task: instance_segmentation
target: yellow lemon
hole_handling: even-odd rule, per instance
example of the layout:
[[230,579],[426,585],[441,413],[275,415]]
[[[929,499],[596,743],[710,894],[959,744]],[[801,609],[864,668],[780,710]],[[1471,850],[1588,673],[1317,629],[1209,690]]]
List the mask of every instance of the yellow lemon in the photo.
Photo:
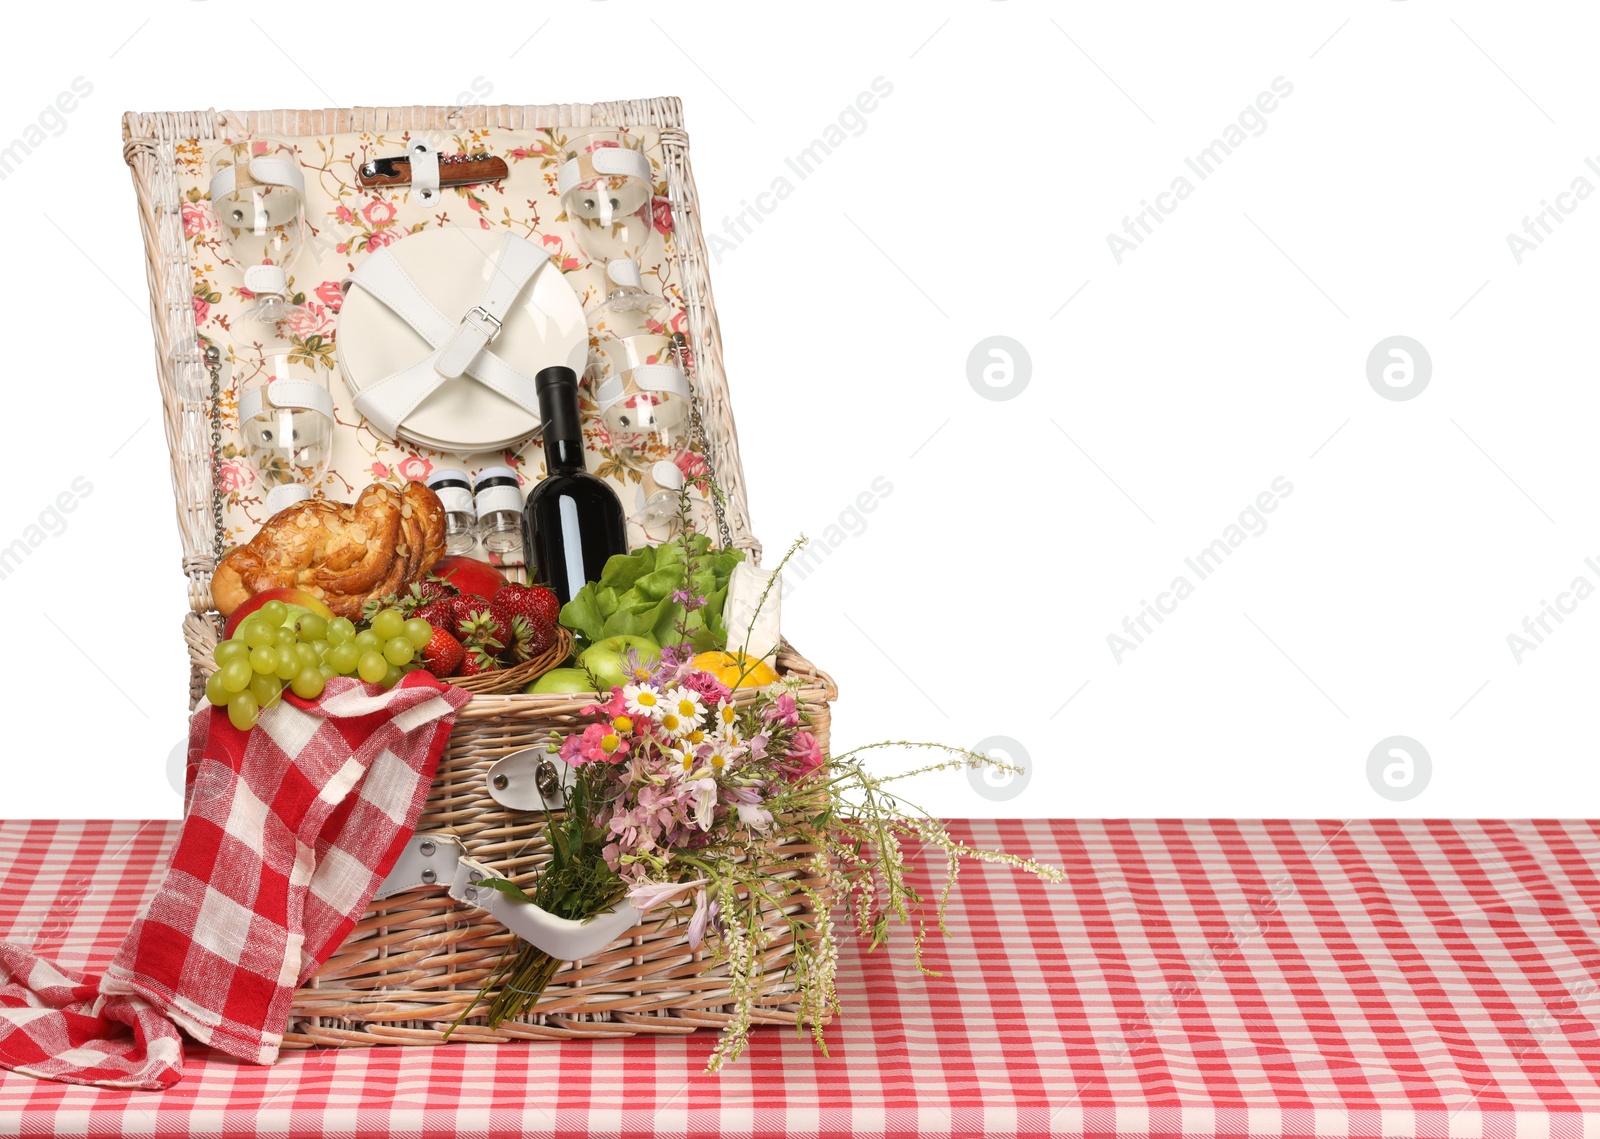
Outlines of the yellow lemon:
[[741,653],[713,651],[698,654],[693,658],[692,665],[696,670],[708,672],[729,688],[740,687],[744,688],[761,687],[777,682],[779,677],[775,670],[767,663],[746,658]]

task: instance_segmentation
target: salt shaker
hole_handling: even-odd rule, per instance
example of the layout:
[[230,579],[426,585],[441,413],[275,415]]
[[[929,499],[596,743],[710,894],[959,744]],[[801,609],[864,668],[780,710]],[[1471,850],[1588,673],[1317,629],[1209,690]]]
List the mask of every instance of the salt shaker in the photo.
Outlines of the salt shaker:
[[452,554],[468,554],[477,547],[476,518],[472,488],[464,472],[456,470],[437,470],[428,478],[427,485],[439,498],[444,508],[446,517],[446,550]]
[[504,556],[521,550],[523,542],[521,528],[522,497],[518,478],[511,469],[502,466],[486,467],[479,472],[474,487],[474,497],[479,537],[488,551]]

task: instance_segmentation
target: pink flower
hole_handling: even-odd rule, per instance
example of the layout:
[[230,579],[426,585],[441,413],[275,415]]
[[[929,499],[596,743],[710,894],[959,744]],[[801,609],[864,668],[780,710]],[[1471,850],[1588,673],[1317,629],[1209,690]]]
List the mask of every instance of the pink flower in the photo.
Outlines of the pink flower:
[[355,215],[347,206],[340,204],[335,211],[335,217],[339,222],[347,225],[355,223]]
[[396,473],[402,478],[409,481],[425,481],[433,469],[432,462],[419,456],[408,456],[399,463],[395,468]]
[[627,714],[627,706],[620,687],[612,686],[610,699],[604,704],[590,704],[581,711],[584,716],[602,718],[608,721]]
[[666,234],[673,230],[673,221],[670,202],[666,197],[655,196],[652,203],[652,224],[659,233]]
[[371,252],[393,243],[399,239],[399,235],[392,227],[375,230],[366,237],[366,249]]
[[396,215],[396,209],[391,203],[383,199],[373,199],[362,209],[362,215],[371,226],[379,227],[392,223]]
[[682,883],[663,883],[641,882],[634,885],[628,892],[627,897],[638,910],[646,912],[663,902],[686,890],[704,886],[709,880],[702,878]]
[[284,330],[291,339],[303,341],[316,336],[328,337],[334,331],[334,325],[326,308],[317,302],[309,301],[298,311],[292,312],[283,322]]
[[480,228],[486,230],[490,230],[492,227],[486,218],[480,218],[479,220]]
[[727,702],[731,697],[730,690],[715,677],[709,673],[696,670],[688,673],[681,682],[684,686],[699,694],[706,705],[710,706],[720,702]]
[[543,236],[541,240],[543,245],[546,249],[559,256],[563,249],[564,243],[560,236],[552,234],[548,234]]
[[469,208],[476,212],[481,212],[484,208],[484,203],[478,199],[470,196],[467,199]]
[[196,236],[213,228],[213,216],[207,203],[192,203],[184,202],[181,211],[183,230],[186,237]]
[[687,334],[687,322],[686,311],[679,310],[674,313],[669,323],[673,332]]
[[374,477],[381,479],[387,479],[389,476],[389,468],[384,464],[380,462],[372,462],[371,467]]
[[786,692],[779,695],[763,709],[763,715],[769,722],[788,727],[799,727],[799,717],[797,703],[792,694]]
[[793,736],[790,742],[787,757],[791,762],[797,777],[802,777],[822,767],[823,758],[820,746],[815,738],[810,732],[800,731]]
[[696,909],[690,921],[687,933],[687,943],[691,950],[698,949],[703,939],[708,922],[713,922],[717,916],[720,907],[718,902],[708,902],[705,890],[700,888],[696,895]]
[[218,469],[218,487],[224,493],[231,493],[243,491],[253,484],[256,478],[253,468],[247,460],[241,458],[222,462]]
[[[580,766],[595,762],[620,762],[626,757],[630,746],[609,724],[590,724],[579,737],[568,736],[562,747],[561,756],[570,766]],[[573,754],[568,755],[568,746],[576,738],[578,742]]]
[[342,305],[343,294],[338,281],[326,281],[317,287],[315,294],[324,304],[328,310],[334,313],[338,313]]
[[196,293],[192,298],[194,318],[197,326],[202,324],[207,320],[209,312],[209,302]]

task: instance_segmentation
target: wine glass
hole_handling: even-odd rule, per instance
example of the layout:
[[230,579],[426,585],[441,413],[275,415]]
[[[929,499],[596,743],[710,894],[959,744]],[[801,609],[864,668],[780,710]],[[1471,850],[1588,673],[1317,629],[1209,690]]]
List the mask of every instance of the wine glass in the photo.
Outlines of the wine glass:
[[647,314],[641,321],[623,322],[615,311],[594,330],[586,377],[617,460],[641,472],[685,447],[690,433],[690,387],[681,363],[677,339],[668,331],[668,325],[648,314],[657,310],[641,310]]
[[258,376],[247,384],[239,400],[239,417],[244,452],[267,491],[266,508],[270,515],[311,496],[332,466],[334,425],[332,398],[324,381],[289,376],[286,355],[270,356]]
[[654,301],[641,282],[640,261],[653,232],[654,187],[650,163],[640,139],[621,130],[594,130],[573,136],[568,142],[565,159],[557,172],[557,189],[576,241],[589,258],[603,267],[607,291],[606,306],[624,309]]
[[304,248],[304,181],[295,147],[283,140],[260,137],[226,143],[211,155],[210,198],[236,259],[243,265],[244,289],[255,301],[245,312],[245,318],[272,324],[303,308],[289,302],[288,268]]

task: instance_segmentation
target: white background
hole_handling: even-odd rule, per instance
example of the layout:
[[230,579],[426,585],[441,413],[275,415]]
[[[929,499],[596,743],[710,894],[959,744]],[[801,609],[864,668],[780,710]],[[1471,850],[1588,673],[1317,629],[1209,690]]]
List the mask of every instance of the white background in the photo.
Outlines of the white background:
[[[9,739],[0,759],[0,816],[175,817],[166,758],[184,732],[183,580],[155,387],[140,237],[117,125],[122,111],[458,102],[481,76],[493,102],[531,103],[681,94],[708,231],[752,203],[776,204],[712,266],[756,529],[774,558],[799,531],[820,539],[876,477],[894,487],[788,599],[786,632],[840,683],[835,748],[886,738],[1013,741],[1029,759],[1027,788],[975,788],[959,773],[922,782],[918,802],[941,815],[1575,815],[1593,812],[1600,599],[1583,603],[1518,663],[1506,639],[1600,556],[1595,518],[1593,309],[1600,200],[1582,201],[1519,265],[1506,238],[1600,160],[1594,25],[1585,7],[1389,2],[1091,8],[1014,2],[771,9],[617,3],[337,9],[258,26],[260,6],[197,2],[13,15],[0,93],[0,142],[17,136],[80,75],[94,91],[1,185],[9,342],[3,546],[80,474],[94,485],[61,532],[1,583],[8,650],[0,658]],[[1106,640],[1281,475],[1294,489],[1254,535],[1119,664]],[[1392,334],[1426,346],[1432,380],[1414,400],[1383,399],[1367,381],[1368,353]],[[1421,742],[1433,770],[1418,794],[1396,803],[1368,783],[1368,753],[1394,734]],[[1016,340],[1032,366],[1015,399],[986,399],[968,378],[973,346],[995,334]],[[1294,89],[1204,182],[1185,166],[1280,77]],[[893,92],[803,181],[787,165],[881,76]],[[1194,191],[1119,265],[1106,238],[1182,174]],[[783,175],[792,194],[758,200]]]

